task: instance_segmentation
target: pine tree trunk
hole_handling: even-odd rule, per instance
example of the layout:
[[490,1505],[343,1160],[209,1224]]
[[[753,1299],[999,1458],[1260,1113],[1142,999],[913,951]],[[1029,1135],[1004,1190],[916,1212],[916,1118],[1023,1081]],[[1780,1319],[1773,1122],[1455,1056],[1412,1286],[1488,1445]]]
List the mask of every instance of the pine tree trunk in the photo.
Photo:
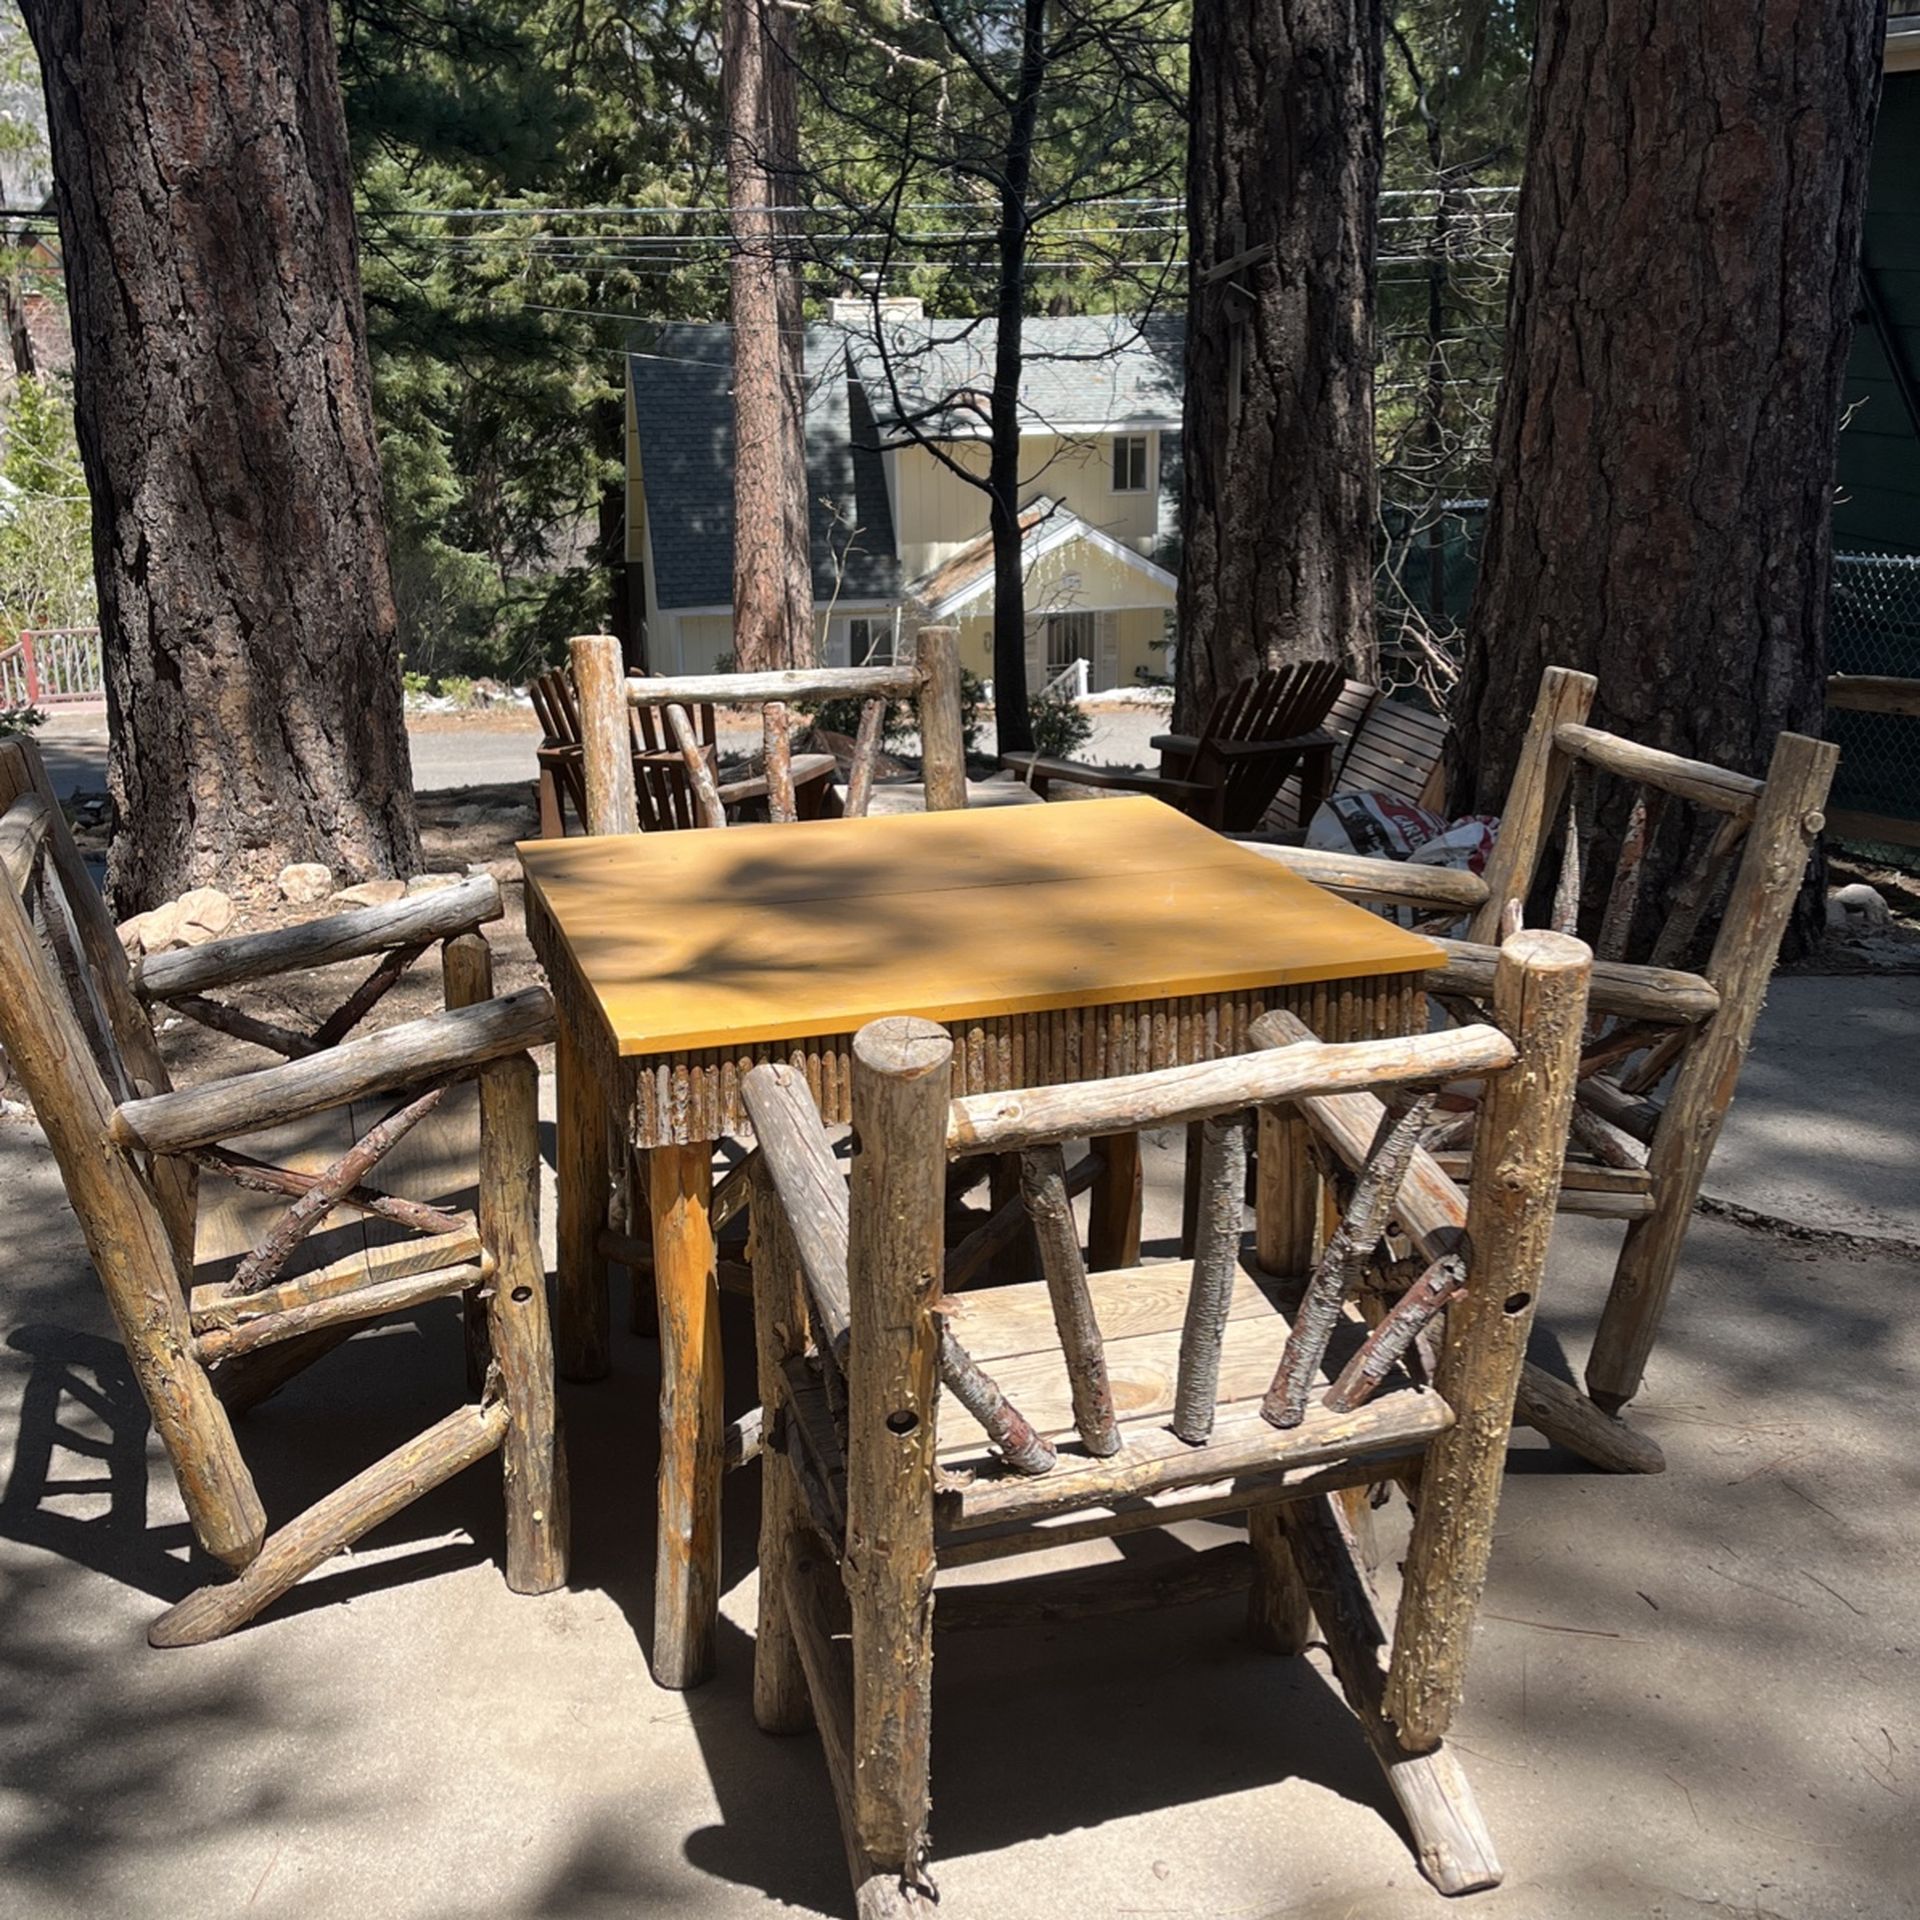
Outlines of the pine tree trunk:
[[729,279],[734,361],[734,633],[736,665],[753,672],[807,664],[813,656],[813,614],[804,433],[803,337],[798,276],[781,243],[787,220],[769,210],[793,193],[795,114],[791,29],[782,11],[759,0],[727,0],[724,17],[729,202],[737,238]]
[[[1376,651],[1373,584],[1376,502],[1372,382],[1374,245],[1381,162],[1381,21],[1378,0],[1204,0],[1195,8],[1190,60],[1189,253],[1177,725],[1194,725],[1217,694],[1266,665],[1341,658],[1356,675],[1372,675]],[[1240,253],[1265,246],[1270,253],[1228,274],[1208,275]]]
[[109,871],[120,911],[147,907],[193,884],[269,876],[288,860],[312,859],[353,877],[409,872],[417,850],[343,119],[328,9],[276,0],[24,0],[43,72],[74,341],[79,440],[94,504],[94,548],[106,669],[115,822]]
[[1051,59],[1046,0],[1023,0],[1020,78],[1008,106],[1007,140],[999,172],[995,360],[989,403],[989,527],[993,548],[995,586],[993,640],[996,742],[999,751],[1032,751],[1033,740],[1027,680],[1025,581],[1020,522],[1021,454],[1020,391],[1024,361],[1025,276],[1029,251],[1028,204],[1033,172],[1036,126]]
[[1835,446],[1884,31],[1879,0],[1829,0],[1795,6],[1740,0],[1701,9],[1640,0],[1598,8],[1578,0],[1542,0],[1487,531],[1457,705],[1452,787],[1458,809],[1498,809],[1545,665],[1585,668],[1600,678],[1594,722],[1650,745],[1760,774],[1779,730],[1820,731]]

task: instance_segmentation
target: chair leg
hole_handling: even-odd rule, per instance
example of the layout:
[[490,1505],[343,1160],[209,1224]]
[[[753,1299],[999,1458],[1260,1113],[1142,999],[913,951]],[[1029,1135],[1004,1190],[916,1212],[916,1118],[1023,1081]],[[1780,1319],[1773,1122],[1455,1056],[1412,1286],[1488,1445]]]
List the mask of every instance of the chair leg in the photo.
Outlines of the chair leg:
[[719,1512],[724,1440],[715,1247],[710,1218],[711,1147],[699,1144],[653,1148],[648,1155],[655,1281],[659,1304],[661,1367],[660,1436],[653,1670],[656,1685],[683,1690],[697,1685],[711,1674],[717,1619],[719,1574]]
[[785,1589],[791,1576],[790,1559],[806,1524],[805,1505],[787,1449],[792,1444],[783,1361],[805,1348],[806,1323],[800,1262],[763,1158],[756,1158],[752,1175],[752,1258],[758,1387],[762,1402],[763,1432],[757,1621],[754,1652],[753,1700],[756,1723],[768,1734],[797,1734],[812,1724],[806,1677],[789,1616]]
[[1248,1596],[1248,1633],[1257,1648],[1280,1655],[1298,1655],[1305,1650],[1311,1638],[1312,1622],[1310,1598],[1290,1551],[1283,1522],[1276,1508],[1266,1507],[1250,1510],[1247,1517],[1253,1556],[1253,1577]]
[[258,1554],[234,1581],[202,1588],[160,1616],[148,1631],[149,1644],[157,1648],[203,1644],[236,1629],[291,1589],[306,1573],[432,1489],[501,1446],[511,1419],[503,1400],[463,1406],[322,1499],[286,1527],[269,1536]]
[[1135,1132],[1103,1136],[1093,1144],[1102,1157],[1101,1171],[1095,1177],[1090,1205],[1088,1262],[1094,1271],[1111,1271],[1135,1267],[1140,1259],[1142,1176],[1139,1133]]
[[848,1601],[837,1566],[811,1536],[795,1534],[782,1561],[784,1600],[829,1772],[859,1920],[905,1920],[930,1914],[938,1896],[924,1859],[904,1863],[879,1860],[861,1842],[855,1809],[854,1680],[848,1630]]
[[542,840],[564,838],[565,828],[557,779],[550,768],[541,767],[537,783],[539,826],[538,837]]
[[1403,1746],[1383,1707],[1390,1646],[1369,1581],[1333,1496],[1319,1495],[1276,1510],[1341,1686],[1407,1823],[1421,1871],[1444,1894],[1459,1894],[1497,1886],[1504,1875],[1470,1786],[1452,1754],[1440,1741],[1418,1753]]
[[560,1374],[568,1380],[589,1381],[605,1377],[610,1369],[610,1311],[608,1264],[597,1243],[606,1222],[609,1186],[605,1095],[563,1021],[556,1040],[558,1224],[558,1262],[555,1330]]
[[503,1457],[507,1528],[507,1584],[517,1593],[548,1593],[566,1584],[570,1520],[567,1466],[556,1395],[554,1358],[539,1240],[537,1072],[530,1057],[519,1054],[488,1067],[480,1077],[480,1231],[497,1264],[487,1296],[488,1331],[509,1414]]

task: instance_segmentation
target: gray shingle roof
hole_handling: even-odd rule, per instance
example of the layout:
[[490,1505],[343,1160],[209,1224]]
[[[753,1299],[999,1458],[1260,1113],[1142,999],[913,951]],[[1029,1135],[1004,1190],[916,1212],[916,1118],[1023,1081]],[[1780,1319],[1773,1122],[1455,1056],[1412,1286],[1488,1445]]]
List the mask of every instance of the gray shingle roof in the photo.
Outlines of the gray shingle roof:
[[[731,327],[712,323],[664,326],[629,354],[629,371],[641,444],[643,477],[658,604],[665,608],[726,605],[732,601],[732,488]],[[901,586],[888,498],[871,415],[847,368],[843,328],[824,324],[808,326],[805,345],[807,391],[806,429],[815,597],[823,603],[836,593],[841,601],[894,600]]]
[[[1182,412],[1184,315],[1158,314],[1144,319],[1120,315],[1029,317],[1022,323],[1022,421],[1027,428],[1178,426]],[[885,316],[879,338],[850,330],[848,348],[882,426],[904,417],[933,431],[982,434],[998,328],[992,320],[905,319]],[[977,406],[955,405],[957,398],[977,394]]]
[[[983,416],[952,406],[956,397],[989,383],[996,332],[992,321],[887,319],[884,345],[860,329],[820,322],[806,328],[807,436],[815,597],[820,601],[892,601],[902,585],[879,445],[893,433],[895,388],[903,410],[933,431],[982,432]],[[728,605],[732,598],[732,488],[731,328],[722,324],[675,324],[636,341],[628,362],[638,427],[658,605],[666,608]],[[1022,416],[1032,428],[1149,425],[1179,427],[1185,318],[1158,314],[1142,322],[1127,316],[1032,317],[1023,324]],[[1177,434],[1162,434],[1162,464],[1178,459]]]

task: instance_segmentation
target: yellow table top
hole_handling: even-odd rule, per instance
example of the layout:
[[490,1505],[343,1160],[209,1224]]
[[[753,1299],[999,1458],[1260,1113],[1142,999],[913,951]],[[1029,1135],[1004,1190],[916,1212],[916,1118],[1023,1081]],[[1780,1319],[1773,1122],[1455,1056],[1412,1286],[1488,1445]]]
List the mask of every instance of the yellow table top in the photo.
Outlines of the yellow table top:
[[522,868],[625,1056],[848,1032],[882,1015],[909,1014],[945,1021],[1424,970],[1441,962],[1441,950],[1210,831],[1155,799],[1144,798],[520,843]]

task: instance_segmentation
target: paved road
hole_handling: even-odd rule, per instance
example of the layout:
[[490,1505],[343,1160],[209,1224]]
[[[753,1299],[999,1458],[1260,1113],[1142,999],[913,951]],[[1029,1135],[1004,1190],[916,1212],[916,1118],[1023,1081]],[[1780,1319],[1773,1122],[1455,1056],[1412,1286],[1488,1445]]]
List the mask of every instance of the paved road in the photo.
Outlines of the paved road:
[[[423,791],[532,779],[534,730],[529,717],[490,723],[413,725],[408,734],[416,790]],[[64,797],[77,790],[105,788],[106,730],[103,712],[55,714],[37,736],[57,791]],[[1095,736],[1078,756],[1103,764],[1150,765],[1158,760],[1149,738],[1166,727],[1166,715],[1153,709],[1129,707],[1095,713]],[[990,728],[982,741],[983,751],[993,750]],[[739,746],[752,744],[743,732]]]

